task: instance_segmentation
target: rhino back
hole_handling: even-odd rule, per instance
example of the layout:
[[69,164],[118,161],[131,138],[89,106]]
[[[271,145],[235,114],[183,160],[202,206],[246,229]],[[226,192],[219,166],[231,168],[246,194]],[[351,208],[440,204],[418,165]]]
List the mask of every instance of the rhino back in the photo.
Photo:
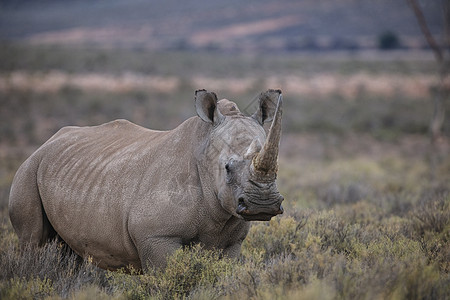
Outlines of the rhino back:
[[[166,132],[149,130],[123,120],[119,120],[93,127],[72,127],[64,128],[43,145],[37,152],[41,159],[37,175],[37,182],[43,205],[51,224],[59,235],[77,252],[82,255],[86,253],[92,255],[97,262],[110,268],[131,264],[139,267],[139,259],[133,237],[129,232],[129,213],[138,213],[145,217],[157,216],[165,209],[170,209],[170,203],[158,203],[162,200],[157,197],[158,191],[168,191],[164,184],[170,179],[167,175],[167,170],[181,168],[179,161],[190,162],[189,146],[182,142],[187,137],[178,129]],[[160,230],[156,227],[145,230]],[[162,223],[158,221],[148,225]]]

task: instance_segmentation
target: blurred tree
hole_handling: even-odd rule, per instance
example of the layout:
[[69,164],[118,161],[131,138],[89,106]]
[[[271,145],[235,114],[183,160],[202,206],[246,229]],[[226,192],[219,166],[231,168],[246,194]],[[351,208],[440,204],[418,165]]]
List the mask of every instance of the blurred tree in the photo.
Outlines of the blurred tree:
[[378,38],[378,45],[379,49],[384,50],[389,50],[399,48],[400,44],[399,38],[398,38],[397,34],[391,31],[386,31],[382,33],[381,33]]
[[442,42],[439,44],[434,37],[429,29],[428,24],[421,7],[416,0],[406,0],[414,12],[420,28],[428,44],[433,52],[439,68],[439,81],[434,98],[434,106],[433,115],[430,122],[430,128],[432,152],[431,154],[432,176],[434,177],[436,167],[438,160],[438,144],[442,134],[442,129],[445,118],[445,101],[449,101],[449,88],[446,84],[446,81],[449,74],[450,64],[450,56],[449,52],[450,48],[450,0],[441,0],[443,16],[443,26],[444,26]]
[[416,17],[422,32],[434,54],[434,55],[439,66],[439,82],[436,94],[434,98],[434,111],[430,126],[431,137],[434,144],[440,139],[442,127],[445,117],[445,109],[444,102],[448,96],[448,88],[444,85],[449,74],[450,60],[449,54],[448,52],[450,48],[450,0],[442,0],[443,12],[443,23],[444,27],[442,43],[438,44],[429,29],[427,22],[422,9],[416,0],[406,0],[411,7]]

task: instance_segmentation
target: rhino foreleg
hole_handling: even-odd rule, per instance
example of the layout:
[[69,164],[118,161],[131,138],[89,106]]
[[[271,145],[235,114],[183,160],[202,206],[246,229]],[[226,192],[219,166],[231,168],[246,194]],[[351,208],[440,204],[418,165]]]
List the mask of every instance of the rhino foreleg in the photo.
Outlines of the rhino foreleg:
[[171,255],[178,249],[182,246],[181,240],[179,238],[167,237],[159,237],[157,238],[149,238],[142,242],[137,246],[141,262],[142,267],[145,271],[150,268],[165,268],[167,264],[167,258]]
[[238,258],[240,254],[241,248],[241,242],[230,245],[223,250],[224,257],[225,256],[231,258]]

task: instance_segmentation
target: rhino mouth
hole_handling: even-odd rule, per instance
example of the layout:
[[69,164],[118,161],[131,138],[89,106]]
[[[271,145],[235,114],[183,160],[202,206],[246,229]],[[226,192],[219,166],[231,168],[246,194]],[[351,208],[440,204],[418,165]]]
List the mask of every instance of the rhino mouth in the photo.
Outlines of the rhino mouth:
[[251,209],[250,209],[246,206],[244,202],[240,202],[236,210],[236,213],[240,215],[244,220],[249,221],[268,221],[273,217],[279,214],[282,214],[284,210],[282,206],[280,205],[277,207],[259,207]]

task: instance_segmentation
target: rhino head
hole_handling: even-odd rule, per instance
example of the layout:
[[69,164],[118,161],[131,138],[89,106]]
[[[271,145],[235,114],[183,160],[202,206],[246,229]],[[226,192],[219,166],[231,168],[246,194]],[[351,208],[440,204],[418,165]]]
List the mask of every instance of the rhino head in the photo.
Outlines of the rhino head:
[[[282,104],[282,95],[280,90],[269,90],[259,95],[257,111],[249,117],[242,114],[234,103],[225,99],[218,101],[216,94],[205,90],[197,90],[195,99],[197,114],[203,121],[210,123],[209,136],[205,150],[207,163],[213,163],[213,168],[209,167],[209,176],[213,179],[217,196],[223,209],[235,216],[248,221],[255,220],[266,221],[279,214],[283,214],[281,203],[284,199],[278,190],[276,184],[278,152],[281,134]],[[267,122],[271,122],[267,135],[262,124]]]

